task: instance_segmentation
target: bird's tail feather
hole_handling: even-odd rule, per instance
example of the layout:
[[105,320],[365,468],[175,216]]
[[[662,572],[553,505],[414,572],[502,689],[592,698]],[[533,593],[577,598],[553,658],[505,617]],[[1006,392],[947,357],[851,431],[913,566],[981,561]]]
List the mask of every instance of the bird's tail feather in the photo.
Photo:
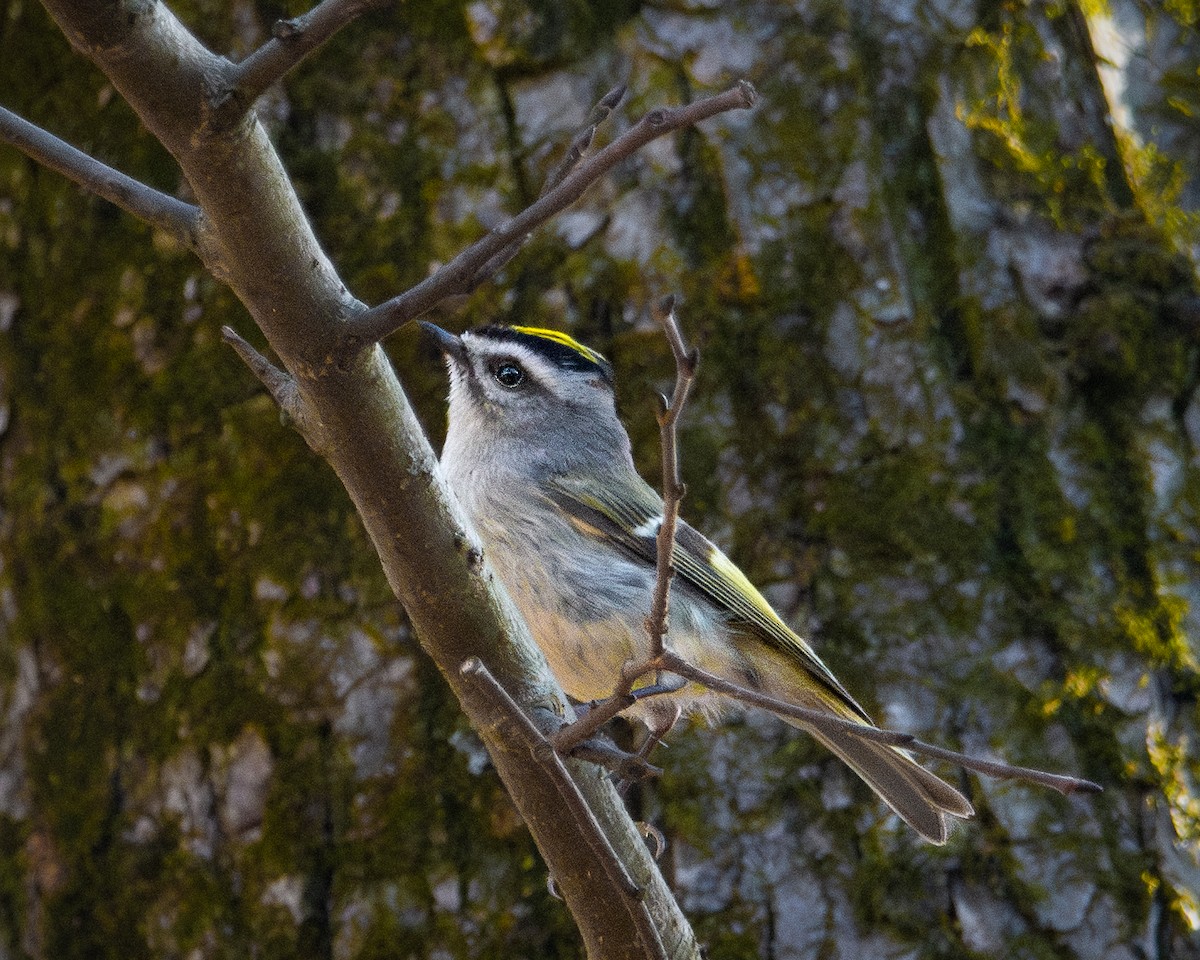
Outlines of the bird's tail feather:
[[[907,823],[929,842],[942,845],[948,837],[947,816],[965,819],[974,815],[973,807],[961,793],[922,767],[904,750],[860,737],[851,730],[817,730],[803,721],[784,717],[789,722],[807,731],[845,762]],[[821,686],[797,671],[795,662],[780,651],[760,646],[749,647],[746,655],[765,692],[782,701],[793,703],[857,723],[869,723],[859,706],[847,697],[843,702],[826,686]]]
[[940,845],[946,841],[948,834],[946,815],[964,819],[973,816],[973,807],[961,793],[919,765],[908,755],[897,748],[864,739],[849,732],[818,732],[805,725],[808,731],[846,763],[907,823],[928,841]]

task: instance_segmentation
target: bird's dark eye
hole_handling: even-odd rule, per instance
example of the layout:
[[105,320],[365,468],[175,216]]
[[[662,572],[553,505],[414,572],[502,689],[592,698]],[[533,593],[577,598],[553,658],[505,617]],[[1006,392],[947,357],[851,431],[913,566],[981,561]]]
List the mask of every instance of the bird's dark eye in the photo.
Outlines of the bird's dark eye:
[[493,365],[492,372],[493,376],[498,383],[509,389],[514,389],[520,386],[526,379],[525,371],[519,365],[512,361],[503,361]]

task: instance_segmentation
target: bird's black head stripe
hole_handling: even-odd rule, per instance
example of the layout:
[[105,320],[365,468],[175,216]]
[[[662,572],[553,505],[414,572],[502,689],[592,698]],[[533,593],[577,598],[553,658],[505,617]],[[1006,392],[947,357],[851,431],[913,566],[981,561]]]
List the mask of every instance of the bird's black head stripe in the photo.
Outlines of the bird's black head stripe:
[[497,342],[510,342],[522,345],[561,369],[598,374],[607,383],[611,385],[613,381],[613,371],[611,365],[602,355],[579,343],[567,335],[557,331],[512,327],[500,325],[491,325],[471,331],[476,335]]

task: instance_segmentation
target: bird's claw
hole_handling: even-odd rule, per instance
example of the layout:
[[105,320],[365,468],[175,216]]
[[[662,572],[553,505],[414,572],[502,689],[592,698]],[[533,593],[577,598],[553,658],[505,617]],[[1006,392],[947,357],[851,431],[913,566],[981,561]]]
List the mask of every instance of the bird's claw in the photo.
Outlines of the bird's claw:
[[647,844],[655,861],[659,861],[667,846],[667,841],[662,831],[650,823],[643,821],[638,821],[636,825]]

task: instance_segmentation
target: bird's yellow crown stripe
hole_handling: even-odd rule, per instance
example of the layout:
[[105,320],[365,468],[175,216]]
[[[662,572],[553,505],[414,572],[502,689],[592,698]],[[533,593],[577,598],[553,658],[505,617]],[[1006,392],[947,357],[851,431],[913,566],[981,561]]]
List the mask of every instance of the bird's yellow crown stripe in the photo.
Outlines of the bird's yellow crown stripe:
[[598,352],[582,344],[564,332],[550,329],[524,326],[514,326],[512,329],[520,333],[548,340],[570,348],[592,363],[600,364],[607,363],[606,359]]

